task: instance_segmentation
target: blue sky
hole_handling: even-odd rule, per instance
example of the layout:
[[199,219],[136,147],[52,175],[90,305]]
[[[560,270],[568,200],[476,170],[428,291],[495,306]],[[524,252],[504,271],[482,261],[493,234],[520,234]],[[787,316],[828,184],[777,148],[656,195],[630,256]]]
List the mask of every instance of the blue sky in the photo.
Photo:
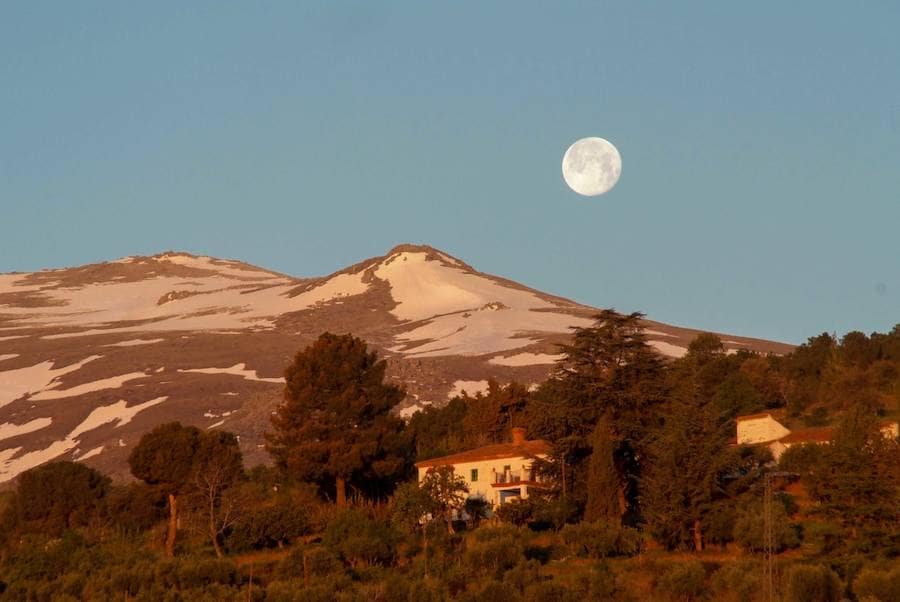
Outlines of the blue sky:
[[[888,330],[900,317],[900,3],[874,1],[854,6],[841,2],[460,2],[70,3],[33,1],[0,6],[0,272],[66,266],[174,249],[234,258],[300,276],[322,275],[405,242],[430,243],[484,270],[593,305],[641,311],[668,323],[796,342],[823,331]],[[583,198],[566,189],[559,170],[566,146],[583,136],[602,136],[617,145],[624,160],[619,185],[603,197]]]

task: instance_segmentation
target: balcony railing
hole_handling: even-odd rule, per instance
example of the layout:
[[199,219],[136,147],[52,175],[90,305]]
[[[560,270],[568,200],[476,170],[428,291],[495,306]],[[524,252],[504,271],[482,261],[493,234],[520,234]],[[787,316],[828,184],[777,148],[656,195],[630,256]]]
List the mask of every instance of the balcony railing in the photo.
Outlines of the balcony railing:
[[530,482],[534,481],[535,474],[530,469],[525,471],[507,471],[496,474],[494,484],[511,484],[525,482]]

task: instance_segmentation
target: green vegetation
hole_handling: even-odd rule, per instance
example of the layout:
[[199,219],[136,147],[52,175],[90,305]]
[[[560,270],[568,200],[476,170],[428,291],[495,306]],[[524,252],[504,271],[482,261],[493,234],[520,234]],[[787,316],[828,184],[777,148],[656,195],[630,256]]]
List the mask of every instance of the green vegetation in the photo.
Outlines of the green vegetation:
[[310,347],[298,353],[286,371],[285,402],[278,407],[272,420],[274,431],[268,435],[268,449],[278,467],[302,480],[316,483],[324,492],[333,493],[339,507],[347,504],[347,485],[363,496],[381,494],[391,491],[394,480],[408,476],[410,458],[408,441],[403,432],[404,423],[389,412],[406,396],[402,389],[384,382],[385,362],[367,349],[363,341],[349,335],[338,336],[326,332]]
[[[484,600],[716,600],[750,602],[763,598],[769,544],[778,599],[900,601],[900,443],[881,433],[883,419],[898,416],[900,393],[900,333],[816,337],[786,357],[765,357],[746,352],[727,354],[715,335],[699,335],[683,358],[666,363],[643,341],[639,314],[624,316],[604,311],[594,327],[578,330],[553,376],[532,393],[519,384],[492,384],[487,392],[417,414],[406,425],[388,413],[403,391],[384,382],[384,366],[358,338],[326,334],[296,356],[268,439],[275,466],[246,470],[234,435],[168,423],[146,434],[128,459],[137,482],[117,485],[94,470],[73,462],[54,462],[23,473],[15,491],[0,497],[0,600],[375,600],[379,601]],[[547,487],[526,499],[509,501],[494,512],[466,496],[465,482],[447,468],[435,467],[421,483],[412,478],[412,462],[505,439],[512,425],[551,442],[551,458],[535,464]],[[776,465],[764,448],[730,445],[738,414],[772,410],[792,426],[830,425],[836,428],[830,443],[791,446]],[[769,480],[772,498],[763,497]]]

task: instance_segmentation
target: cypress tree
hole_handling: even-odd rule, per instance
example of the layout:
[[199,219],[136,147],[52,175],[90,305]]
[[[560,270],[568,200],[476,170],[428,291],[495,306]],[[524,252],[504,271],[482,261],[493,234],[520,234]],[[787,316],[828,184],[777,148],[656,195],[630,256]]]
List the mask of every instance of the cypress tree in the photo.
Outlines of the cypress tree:
[[587,484],[588,488],[584,519],[590,522],[605,520],[618,521],[624,510],[619,494],[621,490],[618,473],[614,458],[616,443],[613,439],[608,420],[603,419],[598,424],[591,438],[592,448],[588,469]]

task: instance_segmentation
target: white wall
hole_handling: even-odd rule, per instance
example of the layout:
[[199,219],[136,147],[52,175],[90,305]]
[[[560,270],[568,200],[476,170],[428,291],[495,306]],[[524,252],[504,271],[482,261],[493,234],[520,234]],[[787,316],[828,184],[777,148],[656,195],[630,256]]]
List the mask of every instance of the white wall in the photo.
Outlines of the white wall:
[[[454,472],[464,479],[469,490],[469,497],[483,497],[491,506],[499,505],[500,499],[498,488],[492,486],[498,473],[502,473],[505,466],[510,466],[511,472],[520,474],[522,479],[526,478],[526,473],[530,470],[532,459],[517,456],[516,458],[496,459],[454,464]],[[418,472],[419,483],[423,480],[430,467],[419,467]],[[524,498],[528,496],[527,487],[522,485],[520,489],[520,496]],[[477,482],[471,479],[473,469],[477,469],[478,473]]]

